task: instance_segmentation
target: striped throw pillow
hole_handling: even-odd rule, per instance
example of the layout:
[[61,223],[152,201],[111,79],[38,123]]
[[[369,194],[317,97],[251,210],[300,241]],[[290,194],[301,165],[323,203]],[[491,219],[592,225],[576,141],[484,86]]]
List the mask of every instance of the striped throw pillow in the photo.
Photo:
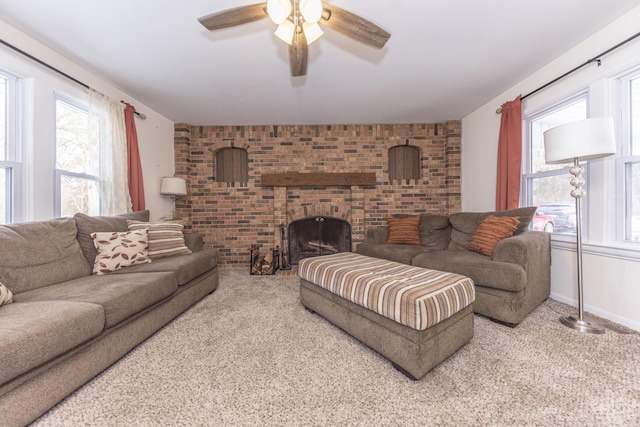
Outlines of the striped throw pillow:
[[0,283],[0,306],[7,304],[9,304],[15,302],[15,298],[12,293],[4,284]]
[[178,255],[189,254],[192,252],[187,247],[185,243],[182,224],[168,222],[150,223],[128,220],[128,226],[129,230],[148,229],[149,243],[148,249],[150,259],[156,259]]
[[512,236],[516,229],[519,223],[518,217],[497,217],[490,214],[482,221],[472,236],[469,246],[469,250],[481,253],[487,256],[492,256],[495,245],[502,239]]
[[387,221],[389,230],[388,235],[387,244],[401,244],[420,245],[421,243],[419,232],[419,228],[420,216],[410,216],[412,217],[400,218],[388,218]]

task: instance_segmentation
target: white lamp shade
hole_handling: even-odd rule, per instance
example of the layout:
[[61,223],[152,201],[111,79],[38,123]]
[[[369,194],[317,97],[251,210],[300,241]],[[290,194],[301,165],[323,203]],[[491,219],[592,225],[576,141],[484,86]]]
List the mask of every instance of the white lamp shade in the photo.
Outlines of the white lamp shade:
[[187,195],[186,181],[182,178],[174,177],[163,177],[161,182],[161,186],[160,193],[163,195],[169,195],[180,196]]
[[576,157],[580,160],[591,160],[615,154],[616,146],[613,118],[609,117],[597,117],[569,123],[555,127],[544,132],[543,136],[544,140],[545,160],[546,164],[553,164],[572,163]]

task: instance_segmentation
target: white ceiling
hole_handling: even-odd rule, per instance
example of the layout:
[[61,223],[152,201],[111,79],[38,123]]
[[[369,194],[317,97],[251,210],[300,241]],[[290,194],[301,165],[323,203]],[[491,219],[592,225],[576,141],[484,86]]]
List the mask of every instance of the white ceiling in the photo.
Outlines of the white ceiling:
[[363,45],[325,27],[325,35],[309,47],[307,76],[294,78],[290,76],[287,45],[272,34],[276,26],[268,19],[210,33],[196,19],[217,11],[254,3],[256,0],[120,0],[98,1],[76,0],[0,0],[0,17],[8,23],[97,74],[174,122],[217,125],[236,124],[316,124],[433,122],[462,118],[639,4],[640,0],[483,0],[367,0],[332,0],[332,4],[362,16],[391,33],[391,38],[383,50],[377,50]]

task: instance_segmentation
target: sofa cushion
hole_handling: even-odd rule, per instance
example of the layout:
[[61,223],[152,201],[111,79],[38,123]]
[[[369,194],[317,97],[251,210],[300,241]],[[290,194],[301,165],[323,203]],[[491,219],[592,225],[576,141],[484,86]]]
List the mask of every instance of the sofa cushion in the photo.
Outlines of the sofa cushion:
[[474,233],[481,221],[482,213],[471,213],[464,212],[460,213],[450,214],[449,219],[452,226],[451,237],[448,249],[458,250],[467,249]]
[[519,223],[513,235],[518,235],[527,229],[535,213],[536,207],[524,207],[510,210],[491,212],[463,212],[451,214],[449,220],[452,226],[451,237],[449,245],[449,249],[468,249],[470,241],[478,226],[487,216],[492,215],[498,217],[509,216],[518,218]]
[[0,281],[12,290],[15,295],[43,286],[90,275],[92,270],[86,263],[76,237],[77,231],[74,220],[69,218],[4,225],[0,226]]
[[15,298],[12,293],[4,284],[0,283],[0,306],[7,304],[9,304],[15,302]]
[[148,264],[143,264],[130,267],[116,271],[112,274],[120,274],[158,272],[169,272],[174,275],[179,286],[185,285],[193,279],[209,271],[217,266],[218,262],[219,253],[217,249],[206,249],[190,254],[158,259]]
[[204,249],[204,240],[201,234],[197,232],[191,232],[189,233],[184,233],[184,240],[187,247],[191,252],[195,252],[200,251]]
[[369,243],[381,244],[385,244],[387,240],[388,236],[388,226],[380,226],[367,229],[366,239],[365,241]]
[[97,252],[93,269],[93,275],[99,275],[106,274],[127,266],[151,262],[148,251],[148,236],[147,229],[122,232],[99,232],[91,233]]
[[469,250],[475,251],[487,256],[492,256],[495,245],[500,241],[508,237],[512,236],[519,222],[518,217],[497,217],[490,214],[482,221],[476,230],[470,242]]
[[412,258],[419,254],[430,251],[430,249],[421,245],[391,245],[365,242],[357,245],[356,249],[356,253],[372,257],[385,259],[406,264],[411,264]]
[[411,217],[399,218],[387,218],[388,228],[388,235],[387,244],[402,244],[419,245],[421,244],[419,230],[420,216],[409,216]]
[[96,232],[121,232],[128,231],[128,227],[127,220],[136,220],[146,222],[149,220],[149,210],[142,211],[113,216],[90,216],[80,213],[75,214],[73,218],[76,222],[77,230],[77,238],[89,268],[93,269],[96,254],[96,250],[91,237],[91,233]]
[[128,223],[129,230],[138,230],[147,229],[148,233],[149,247],[148,246],[149,256],[152,260],[167,257],[192,253],[191,251],[185,244],[185,240],[183,232],[184,226],[181,224],[168,222],[152,223],[129,220]]
[[496,261],[486,256],[476,252],[465,250],[447,250],[441,251],[426,252],[415,256],[412,260],[412,265],[437,270],[457,273],[471,278],[476,286],[481,286],[514,292],[523,290],[527,282],[527,276],[523,267],[514,263]]
[[421,214],[420,217],[419,232],[421,245],[429,249],[436,250],[447,249],[450,240],[451,232],[451,226],[448,217],[443,215],[429,214]]
[[111,274],[96,276],[90,276],[61,283],[30,291],[20,295],[20,302],[47,301],[57,301],[62,300],[92,303],[100,305],[104,308],[105,318],[105,328],[111,327],[152,305],[172,295],[177,289],[177,284],[174,275],[166,272],[155,272],[144,274]]
[[527,230],[538,207],[534,206],[529,207],[524,207],[503,211],[489,212],[488,215],[493,215],[497,217],[501,217],[505,216],[512,217],[510,216],[517,217],[519,221],[518,225],[515,231],[514,230],[514,235],[518,235],[522,233]]
[[79,302],[59,301],[44,301],[24,302],[23,301],[1,308],[0,313],[0,355],[0,385],[29,370],[36,367],[100,334],[103,330],[105,321],[103,308],[95,304]]

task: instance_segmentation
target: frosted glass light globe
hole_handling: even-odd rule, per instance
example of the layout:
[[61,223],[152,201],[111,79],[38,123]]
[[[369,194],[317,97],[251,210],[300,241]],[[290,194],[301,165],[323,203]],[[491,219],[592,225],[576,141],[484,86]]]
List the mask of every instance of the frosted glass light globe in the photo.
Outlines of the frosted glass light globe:
[[305,22],[312,24],[316,23],[321,19],[323,9],[321,0],[300,0],[299,6],[301,13],[304,18]]
[[292,3],[288,0],[267,0],[267,11],[270,18],[274,23],[278,25],[282,23],[288,18],[291,13],[292,9]]

